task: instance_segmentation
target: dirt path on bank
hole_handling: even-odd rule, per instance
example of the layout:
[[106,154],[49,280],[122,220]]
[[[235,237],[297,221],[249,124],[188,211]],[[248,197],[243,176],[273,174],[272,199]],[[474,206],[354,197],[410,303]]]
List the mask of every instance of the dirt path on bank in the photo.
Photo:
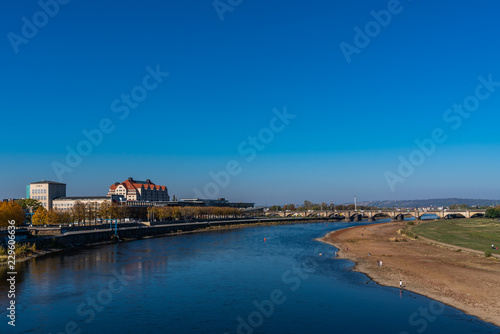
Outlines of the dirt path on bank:
[[[404,289],[418,293],[450,305],[490,323],[500,326],[500,260],[496,258],[486,258],[483,254],[463,251],[427,240],[409,240],[405,242],[396,242],[388,240],[395,237],[402,238],[396,231],[405,227],[405,222],[391,222],[382,224],[354,227],[329,233],[321,241],[332,244],[340,249],[338,257],[353,260],[356,264],[355,270],[366,274],[379,284],[388,286],[399,287],[399,281],[403,281]],[[382,260],[382,267],[377,267],[377,260]]]

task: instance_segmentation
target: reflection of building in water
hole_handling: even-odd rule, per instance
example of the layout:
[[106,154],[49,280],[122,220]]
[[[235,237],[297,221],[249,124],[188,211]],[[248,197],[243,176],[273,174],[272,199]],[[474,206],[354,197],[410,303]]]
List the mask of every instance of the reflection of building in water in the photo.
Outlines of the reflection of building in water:
[[167,272],[168,264],[168,256],[153,256],[153,259],[148,259],[149,257],[138,259],[130,263],[125,266],[125,271],[130,274],[134,275],[134,279],[142,280],[144,278],[150,278],[154,274],[163,274]]

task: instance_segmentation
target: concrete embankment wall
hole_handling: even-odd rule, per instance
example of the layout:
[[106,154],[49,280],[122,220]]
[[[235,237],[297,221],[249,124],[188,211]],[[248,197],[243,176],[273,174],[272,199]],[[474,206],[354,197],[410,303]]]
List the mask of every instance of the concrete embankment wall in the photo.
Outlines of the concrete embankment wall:
[[[133,239],[156,236],[166,235],[170,233],[192,231],[217,226],[221,226],[245,224],[259,223],[282,222],[301,222],[319,220],[316,218],[276,218],[272,219],[243,219],[219,221],[214,221],[187,223],[182,223],[172,224],[172,222],[156,222],[154,226],[143,226],[122,228],[118,229],[117,234],[120,239]],[[99,229],[100,230],[69,232],[61,235],[50,237],[42,237],[34,240],[40,248],[47,247],[62,246],[69,247],[82,246],[90,244],[110,242],[115,234],[115,229],[109,229],[105,230]]]

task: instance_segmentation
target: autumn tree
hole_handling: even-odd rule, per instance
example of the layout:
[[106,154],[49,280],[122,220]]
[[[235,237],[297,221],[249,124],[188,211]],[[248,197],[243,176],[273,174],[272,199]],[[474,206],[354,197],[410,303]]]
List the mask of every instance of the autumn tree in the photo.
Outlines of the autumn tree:
[[100,206],[98,212],[98,216],[102,219],[110,219],[111,217],[111,203],[109,202],[102,202]]
[[98,215],[98,206],[97,202],[90,202],[85,205],[86,207],[86,215],[88,219],[90,224],[91,224],[93,220],[95,225],[95,223]]
[[39,206],[32,218],[32,224],[37,225],[41,225],[45,224],[47,213],[46,209],[42,206]]
[[73,220],[72,217],[71,213],[67,211],[61,211],[63,212],[58,212],[60,216],[60,223],[66,225],[72,223]]
[[85,223],[86,216],[86,205],[80,201],[76,201],[72,208],[72,213],[73,217],[76,222],[81,222]]
[[5,227],[10,226],[9,221],[15,220],[15,226],[21,225],[25,220],[25,212],[18,203],[14,202],[0,202],[0,227]]
[[62,223],[62,218],[60,213],[53,209],[50,209],[46,212],[45,219],[46,224],[50,224],[59,225]]

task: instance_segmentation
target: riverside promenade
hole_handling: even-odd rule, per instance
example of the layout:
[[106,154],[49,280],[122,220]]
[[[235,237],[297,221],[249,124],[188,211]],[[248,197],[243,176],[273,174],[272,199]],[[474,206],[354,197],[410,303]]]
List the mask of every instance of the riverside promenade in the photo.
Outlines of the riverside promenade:
[[215,220],[198,221],[194,222],[186,221],[170,221],[144,222],[136,224],[124,224],[125,227],[118,225],[116,229],[114,224],[110,226],[109,224],[105,225],[85,226],[86,230],[68,231],[61,227],[60,234],[56,235],[34,237],[26,240],[26,242],[35,243],[41,248],[49,247],[55,245],[65,247],[78,247],[93,244],[110,242],[119,240],[134,239],[169,235],[180,233],[191,232],[221,228],[238,227],[240,224],[242,227],[260,224],[285,223],[293,223],[331,220],[331,218],[307,217],[289,217],[287,218],[254,218]]

